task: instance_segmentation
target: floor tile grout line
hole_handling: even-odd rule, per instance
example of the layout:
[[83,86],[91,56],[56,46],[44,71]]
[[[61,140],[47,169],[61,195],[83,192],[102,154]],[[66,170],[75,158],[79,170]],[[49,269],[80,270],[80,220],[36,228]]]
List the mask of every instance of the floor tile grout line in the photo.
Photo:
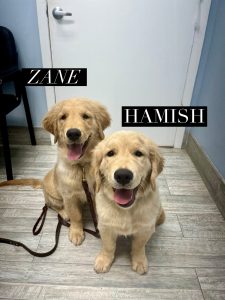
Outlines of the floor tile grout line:
[[[89,266],[93,267],[93,263],[82,263],[72,262],[62,263],[54,261],[46,261],[42,260],[42,261],[35,260],[33,263],[33,261],[19,260],[21,261],[10,260],[8,261],[4,260],[0,260],[8,263],[16,263],[14,262],[21,263],[26,263],[31,265],[35,264],[37,265],[41,264],[41,265],[45,264],[64,265],[69,265],[73,264],[75,266]],[[208,266],[203,267],[202,265],[201,267],[195,266],[189,266],[191,267],[185,266],[180,267],[178,266],[158,265],[150,265],[150,267],[148,273],[151,274],[151,267],[156,269],[160,268],[167,269],[186,269],[190,270],[199,269],[222,270],[225,270],[225,268],[212,267]],[[125,267],[131,269],[131,268],[130,264],[117,264],[114,266],[119,267]],[[0,281],[1,283],[1,279]]]
[[181,224],[177,213],[176,212],[176,217],[180,227],[183,239],[184,238],[185,238],[183,231],[182,225]]
[[167,187],[169,192],[169,196],[172,196],[169,186],[167,180],[167,176],[165,176],[165,179]]
[[204,293],[202,289],[200,281],[198,276],[197,269],[196,267],[194,268],[195,272],[198,282],[202,295],[203,299],[205,300]]
[[[42,231],[41,234],[39,236],[39,242],[38,240],[37,246],[35,250],[35,252],[37,252],[40,244],[43,233]],[[34,261],[35,257],[34,255],[32,258],[32,264],[35,263],[35,259]]]

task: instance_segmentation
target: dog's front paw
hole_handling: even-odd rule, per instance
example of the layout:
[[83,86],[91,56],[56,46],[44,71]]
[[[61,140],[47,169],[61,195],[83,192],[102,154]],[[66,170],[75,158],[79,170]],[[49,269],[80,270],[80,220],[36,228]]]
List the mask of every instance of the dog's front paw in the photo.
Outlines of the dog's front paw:
[[84,238],[84,233],[82,229],[72,228],[74,227],[70,226],[69,233],[69,239],[73,244],[77,246],[81,244],[83,242]]
[[97,273],[105,273],[109,271],[112,263],[113,262],[113,258],[111,258],[107,256],[100,253],[96,258],[95,261],[94,269],[96,272]]
[[133,257],[132,262],[132,269],[139,274],[142,275],[148,272],[148,261],[146,257],[147,256],[142,256],[144,257]]

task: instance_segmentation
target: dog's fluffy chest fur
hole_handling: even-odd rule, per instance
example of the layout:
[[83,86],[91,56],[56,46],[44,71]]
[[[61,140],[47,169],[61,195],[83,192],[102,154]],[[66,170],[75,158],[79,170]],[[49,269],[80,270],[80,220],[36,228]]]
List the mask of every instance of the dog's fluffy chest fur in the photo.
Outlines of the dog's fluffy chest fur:
[[[57,164],[56,169],[56,173],[64,174],[64,176],[60,176],[60,181],[57,182],[57,186],[59,190],[63,190],[63,194],[65,197],[68,193],[69,197],[71,197],[75,196],[81,200],[81,201],[85,201],[86,197],[83,188],[80,188],[81,184],[82,186],[83,169],[80,165],[80,167],[76,165],[74,166],[66,164],[65,163],[64,161],[60,160]],[[92,193],[92,184],[90,184],[90,177],[86,178],[89,183],[89,187]],[[88,171],[86,166],[85,170],[85,174],[89,174],[89,169]]]
[[99,228],[107,226],[111,228],[116,234],[121,235],[131,235],[141,230],[149,229],[150,227],[155,225],[157,217],[159,214],[161,205],[158,196],[158,190],[157,192],[145,194],[142,198],[136,200],[134,204],[131,208],[122,208],[117,205],[113,200],[108,198],[106,194],[100,192],[96,197],[96,207],[98,215]]

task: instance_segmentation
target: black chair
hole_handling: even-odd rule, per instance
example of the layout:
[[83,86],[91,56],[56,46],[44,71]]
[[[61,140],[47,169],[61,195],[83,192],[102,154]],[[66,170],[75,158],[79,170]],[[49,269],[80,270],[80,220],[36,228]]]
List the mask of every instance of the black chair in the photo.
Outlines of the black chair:
[[[16,108],[21,102],[23,100],[24,107],[30,136],[31,144],[36,146],[36,141],[30,111],[25,85],[24,85],[21,71],[18,66],[18,57],[15,44],[14,38],[10,30],[4,27],[0,26],[0,124],[2,136],[3,151],[4,155],[6,171],[7,179],[9,180],[13,179],[13,175],[12,168],[10,151],[6,118],[6,115]],[[15,94],[8,94],[4,93],[4,84],[9,82],[13,82],[15,90]]]

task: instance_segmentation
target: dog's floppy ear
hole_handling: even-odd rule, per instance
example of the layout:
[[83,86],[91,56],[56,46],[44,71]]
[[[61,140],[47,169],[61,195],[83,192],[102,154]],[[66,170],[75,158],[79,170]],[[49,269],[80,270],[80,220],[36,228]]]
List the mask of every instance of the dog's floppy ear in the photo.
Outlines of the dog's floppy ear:
[[95,116],[99,132],[100,138],[103,139],[104,139],[104,135],[103,131],[110,125],[111,121],[110,115],[109,114],[106,108],[102,105],[97,102],[94,102],[95,110],[94,108],[95,114]]
[[57,121],[61,106],[61,103],[54,105],[47,113],[42,121],[42,125],[44,128],[46,130],[52,134],[54,135],[54,143],[56,143],[58,139],[58,130]]
[[101,142],[94,148],[92,155],[92,168],[93,174],[95,178],[95,184],[96,182],[95,188],[95,192],[98,193],[100,189],[101,182],[101,178],[100,167],[103,157],[102,145],[100,144],[104,142]]
[[150,182],[151,186],[153,191],[156,190],[156,179],[158,175],[162,172],[164,165],[164,159],[160,153],[158,148],[153,142],[149,141],[148,143],[149,149],[149,155],[151,163],[151,167]]

